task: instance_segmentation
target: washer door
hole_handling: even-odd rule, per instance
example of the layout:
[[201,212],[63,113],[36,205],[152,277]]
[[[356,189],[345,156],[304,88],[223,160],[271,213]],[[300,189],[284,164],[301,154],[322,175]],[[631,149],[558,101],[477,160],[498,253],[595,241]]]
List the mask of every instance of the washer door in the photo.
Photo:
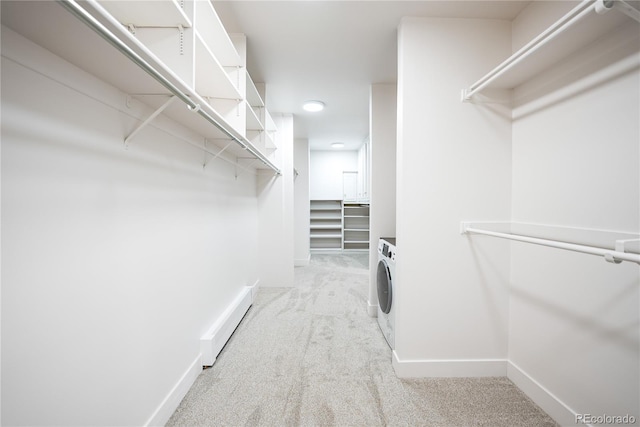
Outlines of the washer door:
[[389,267],[385,259],[381,259],[378,264],[377,271],[377,290],[379,306],[381,310],[384,314],[388,314],[391,310],[392,304],[392,280]]

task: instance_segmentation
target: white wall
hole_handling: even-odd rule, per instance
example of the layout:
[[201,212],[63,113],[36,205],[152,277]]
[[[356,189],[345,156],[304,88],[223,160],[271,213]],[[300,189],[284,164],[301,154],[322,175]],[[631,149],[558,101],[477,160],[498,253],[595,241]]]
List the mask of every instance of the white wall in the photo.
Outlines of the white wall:
[[310,199],[315,200],[343,200],[343,171],[358,171],[358,152],[353,150],[339,151],[318,151],[314,150],[310,152]]
[[265,171],[258,175],[258,184],[259,238],[258,249],[260,286],[287,287],[293,286],[294,262],[294,185],[293,178],[294,158],[293,117],[289,114],[273,114],[273,118],[278,130],[276,137],[277,148],[275,161],[281,168],[281,176]]
[[[513,126],[513,220],[523,222],[639,233],[640,227],[640,74],[638,70],[640,45],[638,24],[630,21],[614,33],[516,90]],[[640,415],[639,324],[640,267],[630,263],[615,265],[596,257],[529,245],[512,244],[512,295],[510,302],[509,358],[512,378],[563,425],[574,425],[576,414]],[[538,24],[542,15],[555,13],[553,2],[534,2],[514,23],[514,39],[520,39]]]
[[[242,289],[257,280],[257,238],[258,214],[255,176],[249,173],[235,177],[234,167],[218,159],[203,167],[203,152],[182,143],[157,127],[196,142],[203,139],[161,117],[140,133],[125,151],[122,140],[140,121],[130,116],[146,117],[151,111],[134,102],[132,109],[124,105],[127,96],[35,46],[3,27],[2,53],[2,425],[143,425],[153,419],[175,386],[185,385],[182,378],[200,371],[199,339]],[[35,68],[35,72],[3,56],[9,54]]]
[[370,186],[371,190],[370,199],[370,282],[368,304],[368,311],[371,316],[377,315],[377,266],[378,260],[377,245],[380,237],[396,237],[396,150],[397,88],[396,84],[373,84],[370,90]]
[[309,147],[308,140],[304,139],[297,139],[294,143],[294,166],[298,173],[294,178],[294,235],[295,241],[294,248],[295,254],[294,253],[295,266],[301,266],[308,265],[310,258],[310,208],[309,185]]
[[398,247],[396,273],[396,345],[394,365],[399,376],[473,376],[506,374],[509,259],[507,243],[479,238],[472,242],[458,233],[460,220],[491,220],[509,218],[511,198],[511,127],[508,110],[495,115],[493,108],[460,103],[460,91],[510,54],[510,22],[485,20],[404,18],[399,33],[397,188],[396,230]]
[[513,111],[490,104],[460,104],[459,92],[563,14],[570,5],[553,2],[533,2],[512,24],[513,38],[500,22],[432,19],[404,19],[399,34],[397,235],[398,239],[396,345],[394,365],[400,376],[476,375],[505,373],[562,425],[576,425],[576,414],[635,416],[638,420],[640,396],[640,270],[636,264],[609,264],[599,257],[477,236],[470,238],[456,236],[459,220],[504,220],[572,228],[579,237],[589,241],[598,229],[638,234],[640,227],[640,56],[640,38],[636,23],[628,20],[607,36],[514,90]]
[[371,167],[370,144],[370,137],[367,137],[358,150],[357,191],[356,199],[362,201],[370,201],[370,173]]

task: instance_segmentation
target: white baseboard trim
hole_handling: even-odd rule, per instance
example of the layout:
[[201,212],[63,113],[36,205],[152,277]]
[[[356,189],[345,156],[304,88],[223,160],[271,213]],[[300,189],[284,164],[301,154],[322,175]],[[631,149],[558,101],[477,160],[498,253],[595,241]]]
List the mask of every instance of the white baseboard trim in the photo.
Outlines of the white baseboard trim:
[[202,366],[213,366],[217,356],[224,346],[244,316],[251,305],[255,296],[254,289],[257,293],[258,285],[257,281],[253,286],[246,286],[228,307],[219,317],[211,327],[207,333],[203,335],[200,341],[200,345],[202,356]]
[[378,304],[372,304],[368,299],[367,304],[367,312],[370,317],[377,317],[378,311]]
[[202,370],[201,354],[198,354],[198,357],[192,363],[187,370],[165,398],[153,414],[146,423],[145,426],[164,426],[168,421],[179,405],[191,387]]
[[512,362],[508,360],[507,373],[507,377],[522,391],[561,426],[569,426],[576,425],[576,417],[577,413],[524,371]]
[[309,253],[306,259],[295,259],[294,262],[294,267],[302,267],[307,266],[310,264],[311,254]]
[[392,365],[398,378],[404,378],[449,377],[479,377],[506,376],[507,372],[507,359],[480,359],[458,360],[402,360],[394,349]]
[[259,289],[259,279],[252,284],[247,286],[250,288],[251,298],[251,305],[254,302]]

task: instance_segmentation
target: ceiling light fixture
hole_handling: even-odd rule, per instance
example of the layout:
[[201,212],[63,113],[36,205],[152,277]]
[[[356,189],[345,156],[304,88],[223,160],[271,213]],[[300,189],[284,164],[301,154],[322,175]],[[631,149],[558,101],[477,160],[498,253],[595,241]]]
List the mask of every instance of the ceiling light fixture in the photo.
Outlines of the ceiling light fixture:
[[318,112],[323,110],[325,105],[323,102],[314,100],[312,101],[307,101],[303,104],[303,108],[305,111],[312,112]]
[[344,143],[340,142],[335,142],[331,144],[331,147],[334,148],[339,149],[337,148],[342,148],[344,147]]

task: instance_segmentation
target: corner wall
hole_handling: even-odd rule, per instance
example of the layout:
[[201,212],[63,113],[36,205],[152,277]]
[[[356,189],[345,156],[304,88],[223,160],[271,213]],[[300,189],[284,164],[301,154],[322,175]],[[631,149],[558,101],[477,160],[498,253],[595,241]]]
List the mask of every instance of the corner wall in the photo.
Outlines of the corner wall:
[[371,166],[370,177],[370,240],[369,263],[370,282],[368,304],[368,312],[370,316],[377,316],[378,299],[377,294],[377,270],[378,258],[377,245],[380,237],[396,237],[396,180],[397,84],[373,84],[370,90],[370,162]]
[[309,193],[310,189],[309,180],[309,158],[310,154],[308,140],[304,139],[298,139],[294,141],[294,166],[298,174],[294,176],[294,193],[295,249],[295,266],[305,266],[309,264],[310,260],[310,200]]
[[294,157],[293,116],[289,114],[273,114],[273,119],[277,127],[276,141],[277,149],[275,157],[276,164],[280,165],[282,175],[278,176],[269,171],[264,171],[258,174],[258,204],[259,220],[258,227],[259,233],[258,250],[260,285],[271,287],[293,287],[294,271],[294,183],[293,179]]
[[506,375],[509,261],[509,244],[492,239],[476,239],[472,242],[459,234],[460,220],[502,220],[510,217],[511,193],[511,125],[509,112],[494,107],[465,104],[460,101],[460,91],[510,54],[510,22],[493,20],[406,18],[401,21],[399,35],[397,188],[396,337],[394,364],[398,376],[465,376]]

